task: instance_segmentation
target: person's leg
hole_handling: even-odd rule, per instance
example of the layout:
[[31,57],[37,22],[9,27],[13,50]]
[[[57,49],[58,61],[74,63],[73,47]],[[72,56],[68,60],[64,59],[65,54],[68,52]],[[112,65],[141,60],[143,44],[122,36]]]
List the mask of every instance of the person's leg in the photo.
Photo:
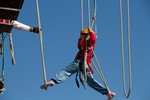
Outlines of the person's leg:
[[107,95],[108,93],[107,89],[105,87],[95,80],[91,73],[88,71],[87,74],[87,83],[89,86],[90,87],[100,93],[104,95]]
[[75,73],[79,70],[79,65],[78,61],[73,61],[72,63],[65,68],[63,69],[58,73],[50,80],[52,80],[57,84],[58,84],[65,80]]
[[[54,84],[59,84],[68,78],[79,70],[79,61],[75,60],[77,61],[74,61],[69,65],[65,68],[63,69],[53,77],[51,79],[48,83],[47,81],[47,86],[54,86]],[[45,88],[43,84],[41,87],[41,89],[44,89]]]
[[107,100],[111,100],[116,94],[115,93],[110,91],[109,89],[109,91],[103,86],[95,80],[90,72],[88,70],[87,75],[87,84],[92,88],[98,92],[104,95],[107,95]]

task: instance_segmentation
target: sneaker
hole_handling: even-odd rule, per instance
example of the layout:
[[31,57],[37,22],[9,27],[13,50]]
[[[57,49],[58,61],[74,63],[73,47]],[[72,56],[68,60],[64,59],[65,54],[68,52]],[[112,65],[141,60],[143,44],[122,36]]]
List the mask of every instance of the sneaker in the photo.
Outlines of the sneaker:
[[52,81],[47,82],[46,85],[44,84],[40,86],[41,89],[45,89],[50,86],[51,87],[53,87],[55,85],[54,81],[50,80]]
[[109,98],[106,100],[112,100],[113,98],[116,94],[113,92],[109,91],[107,97]]

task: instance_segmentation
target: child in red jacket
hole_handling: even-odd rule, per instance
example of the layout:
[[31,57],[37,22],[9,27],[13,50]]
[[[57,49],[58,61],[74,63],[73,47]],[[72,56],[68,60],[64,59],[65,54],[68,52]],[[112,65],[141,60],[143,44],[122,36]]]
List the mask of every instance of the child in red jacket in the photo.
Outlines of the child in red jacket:
[[47,81],[46,87],[45,85],[41,85],[40,89],[44,89],[50,86],[51,87],[55,85],[55,84],[59,84],[63,81],[67,79],[72,75],[79,72],[79,71],[83,71],[84,63],[84,56],[86,41],[87,43],[87,48],[86,50],[87,54],[86,63],[87,61],[86,71],[87,79],[86,83],[92,88],[98,92],[104,95],[107,95],[108,96],[108,100],[111,100],[112,97],[115,96],[115,93],[112,92],[107,90],[106,88],[96,81],[92,75],[93,71],[91,67],[90,66],[91,61],[93,53],[94,45],[95,47],[96,39],[95,34],[93,30],[89,28],[87,28],[83,30],[82,29],[79,40],[78,41],[78,48],[79,50],[73,62],[67,66],[67,67],[63,69],[53,77],[51,79],[48,83]]

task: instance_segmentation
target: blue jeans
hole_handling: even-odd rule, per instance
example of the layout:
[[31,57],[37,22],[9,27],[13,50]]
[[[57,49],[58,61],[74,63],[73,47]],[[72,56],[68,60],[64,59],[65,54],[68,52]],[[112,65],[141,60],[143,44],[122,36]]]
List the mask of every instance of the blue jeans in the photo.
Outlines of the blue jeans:
[[[80,67],[79,69],[79,63],[84,61],[78,60],[74,60],[72,63],[65,68],[63,69],[58,73],[50,80],[52,80],[57,84],[59,84],[63,81],[70,77],[72,75],[79,71]],[[98,92],[104,95],[107,95],[108,92],[107,89],[95,80],[92,75],[88,70],[87,72],[87,81],[86,82],[89,86],[90,87],[97,91]]]

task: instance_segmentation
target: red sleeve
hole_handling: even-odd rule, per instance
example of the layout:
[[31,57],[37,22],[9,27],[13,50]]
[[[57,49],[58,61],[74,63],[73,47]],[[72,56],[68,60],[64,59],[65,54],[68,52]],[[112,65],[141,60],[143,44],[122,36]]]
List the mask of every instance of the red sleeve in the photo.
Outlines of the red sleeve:
[[78,48],[80,51],[84,50],[83,42],[80,38],[78,41]]
[[94,33],[95,32],[91,32],[89,33],[90,37],[90,40],[89,38],[90,45],[94,47],[96,42],[96,37]]

